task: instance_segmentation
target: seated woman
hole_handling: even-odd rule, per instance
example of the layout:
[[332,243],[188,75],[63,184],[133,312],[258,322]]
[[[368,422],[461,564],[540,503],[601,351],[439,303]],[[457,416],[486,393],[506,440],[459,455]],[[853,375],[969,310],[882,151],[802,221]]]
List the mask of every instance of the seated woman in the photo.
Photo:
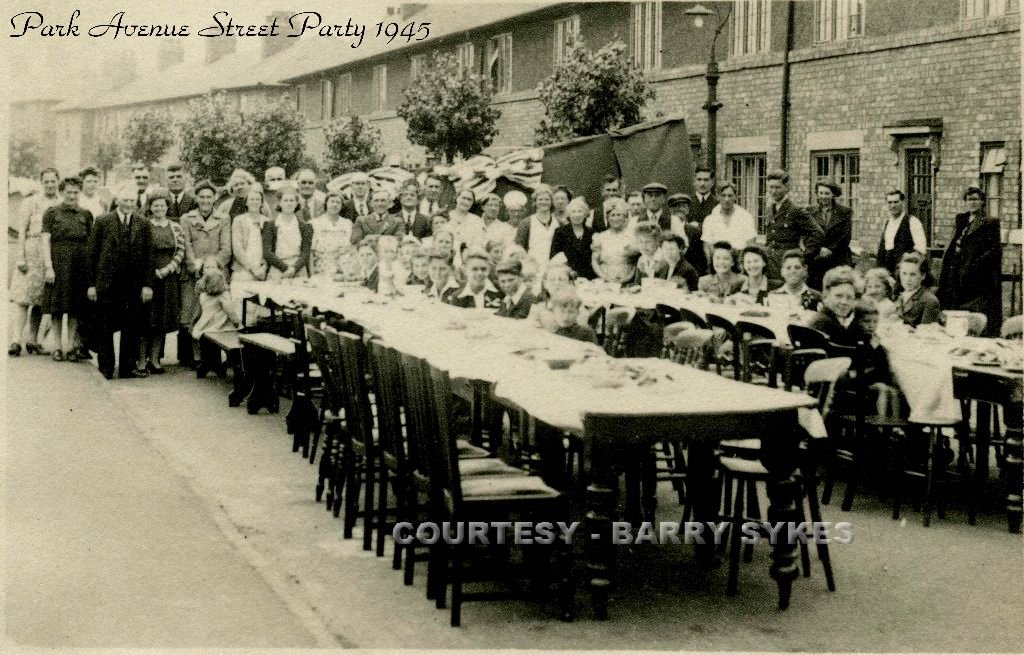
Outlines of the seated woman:
[[685,291],[693,291],[697,289],[699,275],[695,268],[684,257],[687,245],[686,241],[676,233],[666,232],[661,235],[661,257],[665,263],[664,278],[673,282],[678,287]]
[[761,246],[754,244],[748,244],[742,251],[742,269],[746,278],[739,291],[734,297],[739,302],[764,305],[769,293],[779,287],[780,283],[776,280],[770,280],[766,275],[767,253]]
[[878,267],[867,270],[864,275],[864,297],[868,298],[874,302],[881,318],[885,319],[896,316],[896,307],[893,301],[895,289],[895,281],[889,271],[883,267]]
[[483,251],[470,249],[465,252],[466,283],[460,290],[451,296],[448,301],[452,305],[464,308],[487,309],[496,310],[500,308],[502,296],[501,292],[496,289],[489,279],[490,265],[487,255]]
[[574,289],[566,287],[558,290],[550,300],[551,309],[555,328],[554,333],[558,335],[581,341],[597,344],[596,332],[590,327],[579,323],[579,318],[581,302]]
[[643,279],[648,277],[666,279],[667,266],[660,256],[660,248],[662,232],[656,224],[650,223],[644,223],[636,228],[636,242],[640,252],[636,265],[635,273],[631,285],[641,285]]
[[934,323],[938,322],[941,314],[941,310],[939,302],[935,295],[923,285],[926,274],[924,268],[926,261],[919,253],[904,253],[898,266],[898,271],[902,290],[895,303],[896,312],[902,322],[913,327],[923,324]]
[[551,331],[556,329],[555,321],[550,302],[553,295],[561,289],[574,289],[574,277],[572,271],[567,266],[559,264],[553,264],[546,269],[541,280],[541,291],[537,301],[532,307],[528,316],[528,320],[538,327]]
[[299,206],[299,193],[291,188],[282,192],[277,216],[264,224],[262,229],[263,249],[263,256],[269,266],[271,279],[292,278],[301,273],[308,277],[310,273],[310,255],[314,228],[307,222],[299,220],[296,212]]
[[712,274],[702,276],[698,281],[698,290],[714,298],[723,299],[738,292],[742,287],[746,277],[735,272],[736,260],[734,252],[730,243],[724,240],[713,243],[711,257]]
[[583,198],[575,198],[569,202],[567,208],[568,222],[556,228],[552,237],[550,256],[553,258],[559,254],[563,254],[569,267],[574,271],[579,278],[592,279],[595,275],[592,265],[592,244],[594,236],[594,230],[586,225],[586,220],[590,213],[588,205]]

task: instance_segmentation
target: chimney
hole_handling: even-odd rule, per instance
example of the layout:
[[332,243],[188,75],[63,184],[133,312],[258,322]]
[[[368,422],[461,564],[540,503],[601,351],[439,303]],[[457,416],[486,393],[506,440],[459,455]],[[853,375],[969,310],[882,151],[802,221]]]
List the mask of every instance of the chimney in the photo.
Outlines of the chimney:
[[157,54],[157,71],[163,71],[177,64],[184,62],[185,56],[184,42],[180,39],[161,41]]
[[236,45],[237,39],[231,37],[221,36],[206,39],[205,64],[209,65],[226,56],[234,53]]
[[394,20],[406,19],[410,18],[415,14],[420,12],[426,5],[426,3],[402,3],[397,9],[397,14]]
[[[266,59],[284,50],[293,45],[296,40],[295,38],[291,38],[286,35],[287,29],[279,29],[280,34],[275,37],[264,37],[260,39],[262,45],[261,58]],[[265,19],[265,24],[269,26],[276,17],[279,26],[282,25],[287,26],[288,19],[294,12],[276,11],[268,15]]]

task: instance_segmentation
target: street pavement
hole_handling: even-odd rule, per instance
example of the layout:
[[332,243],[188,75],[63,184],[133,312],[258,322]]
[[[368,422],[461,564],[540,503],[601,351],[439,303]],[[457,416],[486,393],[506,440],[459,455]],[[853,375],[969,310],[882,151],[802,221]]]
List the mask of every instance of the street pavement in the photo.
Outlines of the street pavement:
[[[315,467],[290,452],[291,438],[284,430],[284,414],[251,416],[226,404],[229,383],[169,367],[167,375],[142,380],[104,381],[92,365],[56,364],[42,357],[23,357],[7,361],[7,431],[4,481],[7,637],[17,645],[51,647],[286,647],[744,650],[749,651],[958,651],[1017,652],[1024,640],[1021,538],[1007,533],[1001,516],[992,513],[972,527],[956,507],[926,530],[910,509],[903,523],[890,521],[887,508],[865,494],[850,514],[826,506],[825,520],[853,522],[855,542],[831,547],[839,590],[829,594],[816,559],[812,577],[798,580],[789,611],[775,609],[775,586],[768,576],[768,547],[756,547],[753,563],[742,566],[739,597],[725,597],[725,568],[705,572],[695,567],[689,547],[637,547],[620,552],[622,584],[612,599],[610,622],[594,621],[582,589],[578,595],[579,617],[573,624],[556,620],[553,606],[530,602],[474,602],[463,607],[463,628],[450,629],[447,615],[425,600],[421,565],[415,586],[405,587],[387,559],[362,551],[359,538],[342,540],[339,520],[314,502]],[[669,489],[660,495],[661,520],[680,519]]]

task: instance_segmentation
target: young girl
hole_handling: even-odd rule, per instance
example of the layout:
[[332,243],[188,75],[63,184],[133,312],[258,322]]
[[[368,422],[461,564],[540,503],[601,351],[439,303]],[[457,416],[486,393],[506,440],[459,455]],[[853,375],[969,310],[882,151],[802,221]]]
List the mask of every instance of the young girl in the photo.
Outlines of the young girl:
[[309,277],[311,245],[313,237],[313,228],[309,223],[299,220],[296,212],[300,203],[298,192],[292,189],[287,189],[281,193],[279,212],[276,218],[265,223],[262,228],[263,256],[269,268],[269,279],[293,278],[299,275]]
[[864,275],[865,284],[864,296],[874,301],[881,319],[896,315],[896,308],[893,301],[895,282],[887,269],[882,267],[869,269]]
[[192,329],[192,337],[200,342],[201,362],[197,369],[197,377],[202,378],[212,369],[219,377],[224,377],[224,366],[219,349],[202,340],[203,334],[207,333],[236,330],[241,321],[239,308],[233,299],[223,271],[216,259],[211,257],[205,260],[203,266],[203,275],[196,285],[201,312],[199,319]]
[[739,291],[746,280],[745,276],[735,273],[735,257],[731,244],[727,241],[720,241],[713,244],[711,258],[712,274],[702,276],[698,281],[698,291],[712,298],[722,299]]

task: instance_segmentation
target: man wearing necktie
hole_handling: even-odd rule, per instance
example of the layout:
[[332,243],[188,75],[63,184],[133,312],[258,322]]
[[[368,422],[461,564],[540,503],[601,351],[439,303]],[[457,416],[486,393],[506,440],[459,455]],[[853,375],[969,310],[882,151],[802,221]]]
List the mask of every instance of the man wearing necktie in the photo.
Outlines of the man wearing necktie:
[[175,163],[168,166],[166,176],[170,202],[167,217],[177,222],[184,215],[191,211],[196,206],[195,199],[192,193],[185,189],[185,173],[182,164]]
[[137,196],[137,189],[127,185],[119,191],[116,199],[117,209],[95,220],[88,242],[88,299],[97,305],[97,347],[99,371],[108,379],[113,379],[115,364],[114,333],[120,331],[120,360],[118,368],[121,378],[136,377],[134,371],[139,343],[141,314],[144,305],[152,300],[152,281],[155,273],[150,250],[150,229],[144,218],[134,208]]
[[296,177],[299,186],[300,202],[301,209],[299,213],[300,217],[307,222],[318,216],[324,212],[324,206],[325,194],[316,188],[317,181],[316,174],[309,168],[300,170]]
[[361,243],[364,237],[374,234],[379,235],[392,235],[400,238],[405,235],[405,225],[399,218],[387,212],[392,203],[392,198],[386,190],[379,189],[373,192],[371,199],[371,213],[360,217],[355,221],[352,232],[351,243],[356,246]]
[[799,249],[812,259],[820,252],[824,232],[814,221],[806,209],[796,206],[788,196],[789,177],[787,171],[778,170],[770,172],[766,179],[767,192],[770,199],[766,214],[766,243],[770,257],[768,277],[776,280],[780,274],[782,255],[788,250]]
[[690,210],[689,220],[694,221],[702,226],[704,220],[712,211],[718,202],[713,190],[714,186],[714,177],[711,168],[705,165],[696,167],[694,181],[695,197]]
[[354,222],[359,218],[370,214],[370,178],[366,173],[360,172],[352,174],[352,179],[350,185],[350,197],[344,201],[340,215]]
[[410,234],[418,239],[422,239],[431,235],[432,231],[430,219],[419,211],[419,194],[415,183],[411,182],[402,187],[399,193],[400,209],[400,216],[405,226],[405,233]]
[[671,226],[669,216],[665,209],[667,194],[667,187],[660,183],[655,182],[645,185],[642,190],[644,203],[646,211],[641,218],[641,222],[650,222],[665,231],[669,230]]
[[427,177],[424,184],[424,196],[419,205],[419,212],[427,217],[428,219],[439,213],[441,213],[447,209],[441,202],[441,196],[444,188],[443,181],[438,177],[432,175]]

